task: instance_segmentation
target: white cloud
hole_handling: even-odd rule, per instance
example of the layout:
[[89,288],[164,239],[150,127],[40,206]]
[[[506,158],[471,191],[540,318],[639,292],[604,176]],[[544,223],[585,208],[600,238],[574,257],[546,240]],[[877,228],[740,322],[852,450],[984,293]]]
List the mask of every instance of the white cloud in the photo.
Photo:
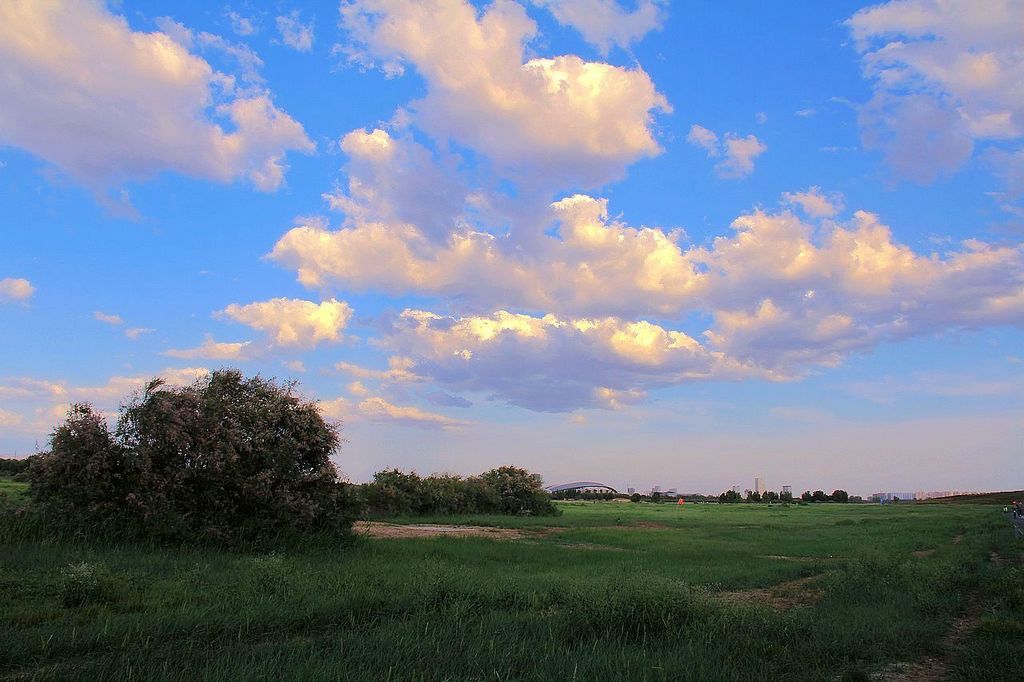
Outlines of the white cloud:
[[293,10],[290,14],[276,17],[276,25],[284,44],[300,52],[310,52],[314,41],[314,22],[303,23],[300,19],[300,14],[299,10]]
[[170,349],[161,354],[171,357],[185,359],[230,360],[247,360],[251,355],[251,342],[217,342],[208,334],[200,346],[188,349]]
[[118,315],[104,313],[100,311],[95,311],[93,317],[98,321],[115,326],[123,324],[123,319]]
[[225,14],[229,21],[233,32],[240,36],[246,37],[256,34],[259,29],[255,18],[242,15],[229,9]]
[[[217,71],[187,48],[194,35],[176,23],[163,22],[182,42],[163,32],[145,33],[131,30],[123,17],[112,15],[96,0],[73,2],[16,2],[0,5],[0,59],[6,66],[0,73],[0,97],[6,104],[0,111],[0,141],[29,151],[61,168],[87,187],[99,192],[124,181],[145,179],[166,170],[224,183],[244,177],[263,192],[280,187],[286,168],[284,157],[289,150],[309,152],[315,148],[299,123],[273,105],[270,94],[254,85],[242,89],[234,76]],[[247,52],[236,48],[235,56],[245,60]]]
[[388,370],[374,370],[343,361],[336,364],[335,369],[362,379],[369,379],[391,383],[402,383],[417,382],[423,379],[413,371],[415,363],[411,357],[393,356],[388,359]]
[[719,159],[715,166],[718,176],[727,179],[740,179],[748,176],[753,172],[755,159],[767,150],[767,146],[754,135],[740,137],[734,133],[727,133],[721,140],[716,132],[693,123],[686,139],[688,143],[704,150],[709,158]]
[[798,205],[806,215],[812,218],[832,218],[843,209],[843,196],[839,193],[824,194],[819,186],[811,186],[805,192],[783,193],[783,201],[792,205]]
[[28,300],[35,294],[35,288],[27,279],[21,278],[8,278],[0,279],[0,302],[21,301],[23,302]]
[[413,406],[404,406],[396,405],[379,396],[372,396],[355,403],[344,397],[340,397],[328,400],[320,400],[318,404],[322,414],[331,419],[348,421],[361,420],[429,429],[457,430],[470,426],[471,422],[452,418]]
[[864,73],[874,84],[875,94],[859,116],[866,147],[883,149],[887,163],[900,176],[925,184],[956,171],[971,157],[976,143],[1019,142],[1024,135],[1024,60],[1024,13],[1016,0],[997,0],[981,3],[968,0],[896,0],[860,10],[846,22],[862,55]]
[[124,333],[127,338],[133,341],[138,340],[142,335],[154,332],[156,329],[143,327],[132,327],[124,330]]
[[285,367],[294,372],[301,373],[305,373],[307,369],[303,361],[299,360],[290,360],[283,363]]
[[451,138],[486,154],[502,169],[541,179],[549,185],[562,186],[569,183],[600,184],[621,176],[627,164],[662,151],[652,135],[653,113],[671,109],[643,70],[587,61],[573,55],[526,59],[523,46],[535,36],[537,27],[518,3],[499,0],[481,14],[466,0],[366,0],[342,4],[342,22],[353,42],[344,49],[352,61],[366,65],[377,61],[390,76],[401,73],[406,63],[412,63],[427,82],[427,95],[410,107],[417,125],[439,138]]
[[650,32],[661,28],[666,18],[665,3],[661,1],[640,0],[631,11],[626,9],[616,0],[533,0],[534,4],[549,9],[560,24],[573,27],[590,43],[597,47],[603,54],[607,54],[613,46],[627,48]]
[[49,380],[30,377],[19,377],[0,379],[0,404],[6,403],[7,413],[6,423],[0,423],[0,429],[43,435],[64,418],[70,405],[79,402],[89,402],[99,410],[109,413],[116,412],[123,400],[136,391],[140,390],[156,375],[172,385],[186,385],[207,374],[208,370],[201,368],[168,368],[152,375],[114,376],[100,385],[77,385],[64,380]]
[[256,302],[245,305],[232,304],[216,314],[265,332],[270,336],[273,343],[279,346],[313,347],[322,342],[338,342],[342,340],[342,334],[352,313],[352,309],[346,302],[332,299],[317,303],[298,299],[277,298],[266,301]]
[[362,416],[372,421],[387,423],[393,423],[424,428],[459,429],[471,425],[467,421],[451,418],[441,414],[430,412],[414,406],[401,406],[395,405],[380,397],[371,397],[359,402],[358,408]]
[[691,127],[686,140],[690,144],[704,149],[709,157],[716,157],[720,155],[718,135],[714,131],[694,123]]
[[541,317],[499,311],[490,316],[450,317],[419,310],[405,310],[383,344],[416,359],[415,372],[458,391],[486,392],[512,404],[540,411],[565,411],[582,407],[617,407],[642,400],[645,388],[712,379],[737,379],[755,375],[771,378],[770,373],[732,361],[723,354],[708,350],[688,335],[644,321],[630,322],[614,318],[568,320],[549,315]]

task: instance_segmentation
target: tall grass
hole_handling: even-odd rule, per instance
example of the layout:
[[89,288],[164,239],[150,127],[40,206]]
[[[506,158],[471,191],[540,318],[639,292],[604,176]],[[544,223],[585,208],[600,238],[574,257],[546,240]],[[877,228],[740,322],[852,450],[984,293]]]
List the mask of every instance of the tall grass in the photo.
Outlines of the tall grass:
[[[507,543],[478,538],[362,540],[349,547],[307,546],[270,554],[38,540],[0,529],[0,669],[28,679],[351,679],[355,680],[742,679],[767,676],[800,679],[862,679],[885,664],[936,653],[952,620],[979,599],[988,604],[998,597],[1009,614],[1022,605],[1009,567],[987,561],[993,542],[1012,549],[997,511],[974,507],[689,507],[685,510],[651,505],[567,505],[564,515],[542,523],[560,528]],[[779,612],[759,603],[728,603],[716,597],[718,591],[765,586],[814,574],[824,595],[818,605]],[[989,658],[986,679],[1013,679],[1009,655],[1020,652],[1020,637],[983,630],[969,642],[964,657]],[[507,524],[536,528],[538,519],[503,518]],[[928,557],[914,557],[913,550],[935,549]]]

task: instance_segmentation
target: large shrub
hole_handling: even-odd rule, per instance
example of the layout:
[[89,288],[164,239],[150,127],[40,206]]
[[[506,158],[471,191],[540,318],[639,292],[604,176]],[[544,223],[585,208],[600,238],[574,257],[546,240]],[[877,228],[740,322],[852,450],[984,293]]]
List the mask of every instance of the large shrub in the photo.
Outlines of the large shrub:
[[49,452],[42,453],[30,471],[30,495],[35,506],[57,521],[82,522],[94,528],[115,525],[123,532],[166,540],[253,543],[309,531],[343,531],[349,527],[344,505],[345,491],[329,458],[339,446],[338,427],[323,420],[315,403],[305,401],[293,393],[293,384],[281,385],[259,377],[246,379],[235,370],[220,370],[184,387],[171,387],[156,379],[125,405],[113,435],[102,418],[86,405],[73,406],[66,421],[51,436]]
[[512,466],[504,466],[484,473],[481,477],[490,488],[496,492],[499,498],[499,513],[514,514],[547,514],[554,513],[555,508],[549,494],[543,489],[541,477],[524,469]]
[[413,472],[406,473],[395,468],[375,473],[373,481],[360,487],[359,494],[364,514],[371,516],[390,516],[412,514],[465,514],[478,513],[501,514],[553,514],[558,513],[549,495],[541,486],[541,478],[523,469],[506,466],[475,476],[465,478],[450,474],[435,474],[424,478]]

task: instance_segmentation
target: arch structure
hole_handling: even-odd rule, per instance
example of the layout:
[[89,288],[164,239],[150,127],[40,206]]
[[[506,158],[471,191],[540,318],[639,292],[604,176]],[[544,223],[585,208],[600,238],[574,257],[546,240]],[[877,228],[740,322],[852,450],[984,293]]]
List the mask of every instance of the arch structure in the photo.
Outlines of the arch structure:
[[590,481],[580,481],[576,482],[568,483],[557,485],[549,486],[545,489],[550,493],[555,493],[573,490],[584,490],[599,489],[609,491],[616,494],[619,492],[614,488],[606,484]]

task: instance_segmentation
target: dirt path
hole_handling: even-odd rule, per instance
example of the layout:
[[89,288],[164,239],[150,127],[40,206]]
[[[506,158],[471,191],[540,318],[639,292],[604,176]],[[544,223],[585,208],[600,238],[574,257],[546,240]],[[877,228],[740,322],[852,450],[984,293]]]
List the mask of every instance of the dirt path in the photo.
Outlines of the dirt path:
[[821,576],[817,575],[784,582],[770,587],[714,593],[714,597],[727,603],[740,604],[761,604],[766,605],[776,610],[782,611],[801,606],[811,606],[817,603],[823,595],[823,590],[815,585]]
[[367,521],[356,521],[352,529],[358,534],[373,538],[422,538],[445,537],[486,537],[498,540],[511,540],[520,539],[527,536],[523,531],[515,529],[474,526],[431,524],[395,524],[383,522]]

